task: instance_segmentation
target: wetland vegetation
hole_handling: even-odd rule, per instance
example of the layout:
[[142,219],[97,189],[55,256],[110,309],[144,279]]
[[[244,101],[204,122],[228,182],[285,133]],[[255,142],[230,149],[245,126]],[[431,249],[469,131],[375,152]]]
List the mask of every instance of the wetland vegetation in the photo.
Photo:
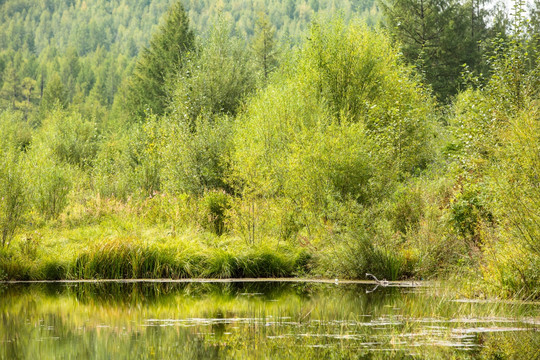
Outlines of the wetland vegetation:
[[[540,56],[540,3],[516,1],[512,9],[479,1],[331,0],[175,1],[95,0],[0,0],[0,359],[64,358],[433,359],[540,359]],[[381,279],[366,285],[345,280],[367,278]],[[62,282],[20,283],[27,280],[71,280]]]
[[[44,1],[6,0],[0,4],[0,280],[228,277],[312,277],[364,279],[367,272],[386,280],[417,279],[458,279],[455,292],[473,298],[540,299],[540,219],[539,4],[516,2],[512,10],[472,1],[430,3],[425,15],[418,17],[416,1],[328,1],[212,2],[48,0]],[[340,17],[337,2],[345,11]]]

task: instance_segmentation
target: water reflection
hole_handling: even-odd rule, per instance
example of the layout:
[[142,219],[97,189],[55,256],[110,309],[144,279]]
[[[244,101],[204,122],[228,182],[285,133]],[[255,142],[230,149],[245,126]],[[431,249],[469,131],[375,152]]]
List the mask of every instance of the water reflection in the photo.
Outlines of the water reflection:
[[366,293],[372,287],[355,284],[339,284],[238,282],[234,283],[127,283],[4,285],[0,300],[0,359],[47,358],[338,358],[449,358],[536,358],[540,347],[539,304],[518,304],[457,302],[434,295],[427,291],[416,292],[409,288],[383,287],[374,292]]

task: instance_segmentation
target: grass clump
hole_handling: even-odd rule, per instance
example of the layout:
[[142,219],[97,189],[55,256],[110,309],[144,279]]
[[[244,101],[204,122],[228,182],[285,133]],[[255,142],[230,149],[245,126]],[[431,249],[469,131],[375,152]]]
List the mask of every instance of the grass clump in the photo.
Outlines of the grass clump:
[[116,239],[103,242],[95,245],[88,250],[78,255],[72,270],[72,276],[79,279],[92,279],[96,278],[107,279],[152,278],[177,277],[182,273],[178,269],[173,255],[167,251],[159,250],[156,247],[142,244],[132,239]]

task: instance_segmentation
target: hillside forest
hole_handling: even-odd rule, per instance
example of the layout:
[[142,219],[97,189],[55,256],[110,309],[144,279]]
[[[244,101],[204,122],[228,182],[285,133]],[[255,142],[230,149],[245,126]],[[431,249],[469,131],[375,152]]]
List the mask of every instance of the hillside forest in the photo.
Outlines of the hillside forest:
[[540,298],[540,1],[515,1],[510,9],[503,3],[475,0],[256,0],[182,1],[165,0],[0,0],[0,280],[296,276],[364,279],[367,271],[382,279],[442,279],[456,282],[460,293],[472,297]]

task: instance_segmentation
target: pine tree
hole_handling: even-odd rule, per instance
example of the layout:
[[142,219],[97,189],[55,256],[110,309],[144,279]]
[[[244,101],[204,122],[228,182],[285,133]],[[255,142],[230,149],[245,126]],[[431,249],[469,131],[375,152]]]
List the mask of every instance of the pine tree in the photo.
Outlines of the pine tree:
[[194,48],[194,35],[189,26],[189,20],[181,3],[176,3],[169,10],[161,27],[153,37],[149,46],[142,51],[129,85],[127,100],[127,110],[138,119],[142,119],[147,111],[158,115],[163,114],[168,102],[167,97],[169,83],[175,77],[182,65],[182,60],[186,54]]

